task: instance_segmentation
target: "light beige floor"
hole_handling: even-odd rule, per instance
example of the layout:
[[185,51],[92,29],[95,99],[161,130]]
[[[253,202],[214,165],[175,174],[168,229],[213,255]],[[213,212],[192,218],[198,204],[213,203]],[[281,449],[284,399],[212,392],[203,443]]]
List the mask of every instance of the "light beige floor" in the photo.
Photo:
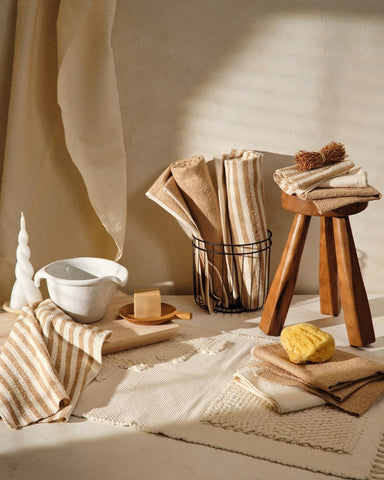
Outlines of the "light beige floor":
[[[72,418],[68,424],[35,425],[16,431],[10,430],[0,422],[0,480],[27,480],[44,479],[65,480],[89,479],[98,480],[132,479],[183,480],[217,479],[258,480],[321,480],[337,478],[280,465],[237,454],[135,431],[128,428]],[[216,314],[211,316],[194,305],[193,297],[188,296],[167,297],[163,300],[174,305],[180,310],[193,310],[192,325],[208,325],[225,330],[233,330],[261,336],[258,326],[261,312],[236,315]],[[348,345],[343,316],[329,317],[319,314],[318,298],[314,296],[295,296],[286,323],[311,322],[333,334],[339,346]],[[384,362],[384,296],[371,296],[370,301],[376,331],[377,341],[364,351],[370,356]]]

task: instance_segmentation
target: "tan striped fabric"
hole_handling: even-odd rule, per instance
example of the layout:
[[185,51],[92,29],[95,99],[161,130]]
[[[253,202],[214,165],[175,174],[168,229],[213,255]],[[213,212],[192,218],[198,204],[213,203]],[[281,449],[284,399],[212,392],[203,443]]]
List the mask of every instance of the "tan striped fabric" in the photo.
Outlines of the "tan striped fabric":
[[[232,244],[249,244],[267,239],[267,226],[265,213],[262,165],[263,156],[260,152],[246,151],[234,152],[224,161],[228,206],[228,213],[232,240]],[[242,305],[246,308],[253,309],[261,307],[264,301],[264,277],[266,273],[265,257],[262,252],[254,254],[250,253],[260,246],[251,246],[247,247],[234,247],[236,262],[239,293]]]
[[97,375],[101,367],[101,359],[102,345],[111,333],[86,325],[76,323],[56,306],[51,300],[47,299],[34,308],[26,306],[17,320],[0,354],[0,416],[9,427],[16,428],[39,422],[55,422],[68,420],[84,387]]
[[299,172],[295,166],[284,167],[275,171],[273,177],[275,181],[284,192],[288,194],[295,194],[300,195],[309,192],[326,180],[345,174],[355,166],[353,162],[349,160],[345,160],[331,165],[315,169],[305,172]]

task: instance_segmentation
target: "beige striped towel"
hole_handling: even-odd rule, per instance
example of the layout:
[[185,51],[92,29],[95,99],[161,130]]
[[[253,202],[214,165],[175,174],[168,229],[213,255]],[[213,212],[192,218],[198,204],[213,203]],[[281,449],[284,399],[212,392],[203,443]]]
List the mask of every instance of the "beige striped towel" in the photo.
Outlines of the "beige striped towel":
[[55,422],[68,420],[85,386],[93,380],[100,370],[101,366],[102,345],[111,332],[75,322],[57,307],[51,300],[47,299],[34,307],[24,306],[0,354],[0,416],[9,427],[16,428],[39,422]]
[[243,247],[233,247],[235,254],[240,297],[242,305],[248,309],[256,309],[262,306],[266,292],[264,288],[264,276],[266,275],[267,267],[264,262],[263,252],[255,253],[258,248],[254,245],[244,246],[244,245],[262,241],[267,238],[267,229],[265,212],[262,167],[263,154],[256,151],[233,151],[228,155],[224,155],[224,160],[228,206],[228,211],[231,234],[233,244],[243,245]]
[[300,195],[309,192],[325,181],[331,178],[346,174],[348,172],[355,166],[353,162],[349,160],[344,160],[346,161],[339,162],[305,172],[299,172],[295,166],[284,167],[275,171],[273,177],[275,181],[284,192],[288,194],[295,194]]

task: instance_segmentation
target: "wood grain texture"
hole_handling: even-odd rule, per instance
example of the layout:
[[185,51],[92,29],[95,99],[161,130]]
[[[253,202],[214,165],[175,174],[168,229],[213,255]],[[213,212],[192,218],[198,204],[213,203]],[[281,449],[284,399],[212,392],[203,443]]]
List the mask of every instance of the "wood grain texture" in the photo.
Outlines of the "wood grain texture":
[[339,276],[340,294],[349,341],[351,346],[364,346],[374,342],[375,337],[370,308],[362,276],[348,216],[339,218],[333,218],[333,224],[337,265]]
[[269,335],[278,336],[283,328],[294,291],[298,273],[301,258],[309,226],[311,218],[312,217],[300,214],[296,214],[278,267],[267,297],[259,327],[265,333]]
[[322,314],[337,316],[340,312],[341,306],[338,285],[337,268],[337,264],[334,240],[332,217],[320,217],[320,246],[319,269],[319,284],[320,306],[320,310]]

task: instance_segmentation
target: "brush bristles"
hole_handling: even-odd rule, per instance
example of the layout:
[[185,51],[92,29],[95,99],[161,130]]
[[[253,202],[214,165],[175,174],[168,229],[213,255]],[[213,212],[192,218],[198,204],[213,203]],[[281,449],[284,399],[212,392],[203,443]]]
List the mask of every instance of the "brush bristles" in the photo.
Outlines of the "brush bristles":
[[318,152],[311,152],[300,150],[295,156],[296,164],[298,171],[302,172],[307,171],[327,165],[333,163],[343,161],[347,157],[344,145],[340,143],[335,142],[331,142],[325,146]]

